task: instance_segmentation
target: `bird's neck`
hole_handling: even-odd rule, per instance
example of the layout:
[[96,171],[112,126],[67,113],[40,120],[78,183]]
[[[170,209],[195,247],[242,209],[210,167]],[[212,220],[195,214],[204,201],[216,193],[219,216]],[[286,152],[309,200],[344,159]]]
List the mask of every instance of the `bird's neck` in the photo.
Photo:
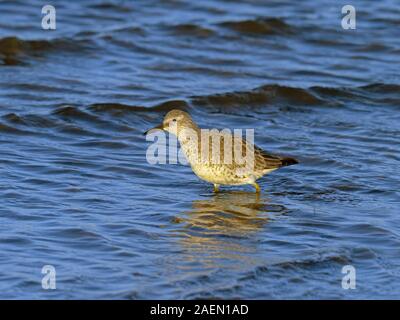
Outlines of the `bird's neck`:
[[196,125],[192,125],[194,126],[186,127],[178,131],[177,137],[183,151],[187,159],[191,164],[197,161],[199,154],[200,150],[201,138],[201,129]]

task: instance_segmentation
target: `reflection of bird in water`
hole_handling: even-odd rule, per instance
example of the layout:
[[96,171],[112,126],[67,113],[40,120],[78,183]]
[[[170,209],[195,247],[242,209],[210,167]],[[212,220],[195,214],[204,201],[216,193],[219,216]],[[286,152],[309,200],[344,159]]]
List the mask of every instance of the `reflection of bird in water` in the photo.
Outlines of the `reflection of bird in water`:
[[177,268],[195,272],[200,263],[202,272],[224,268],[233,268],[243,270],[259,263],[258,248],[258,237],[263,237],[262,230],[269,220],[267,214],[283,214],[287,209],[282,206],[270,205],[267,200],[256,193],[248,192],[226,192],[215,194],[208,198],[193,201],[191,210],[183,213],[174,220],[180,227],[175,229],[174,234],[179,233],[179,244],[185,252],[179,255],[182,260],[174,262]]
[[258,230],[269,220],[265,215],[260,217],[259,213],[265,210],[265,205],[262,201],[259,194],[244,192],[232,192],[228,193],[223,193],[215,194],[211,199],[201,200],[196,200],[192,202],[192,210],[186,213],[186,217],[182,219],[189,228],[203,229],[204,232],[210,234],[235,235],[250,233]]
[[[192,202],[192,210],[184,212],[176,221],[183,227],[175,230],[181,234],[179,242],[184,249],[185,247],[186,254],[181,266],[183,269],[185,264],[200,263],[209,267],[219,267],[222,259],[226,259],[226,263],[236,268],[240,268],[257,263],[254,254],[257,250],[256,240],[258,232],[262,230],[264,226],[268,221],[267,214],[270,208],[277,213],[277,210],[269,206],[265,198],[262,198],[259,194],[248,192],[227,192],[225,193],[218,193],[209,198],[202,200],[196,200]],[[278,206],[278,212],[286,209]]]

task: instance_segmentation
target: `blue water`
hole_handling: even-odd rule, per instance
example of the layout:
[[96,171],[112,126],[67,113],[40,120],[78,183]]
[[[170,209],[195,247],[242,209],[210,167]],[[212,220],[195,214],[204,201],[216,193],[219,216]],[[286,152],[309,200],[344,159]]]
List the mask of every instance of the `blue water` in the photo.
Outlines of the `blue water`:
[[[41,29],[41,2],[16,0],[0,2],[0,299],[193,299],[198,298],[261,299],[400,299],[400,208],[399,179],[400,150],[399,3],[395,1],[351,1],[357,12],[357,30],[342,30],[341,25],[343,1],[264,1],[250,0],[228,1],[51,1],[56,8],[57,29],[50,31]],[[262,194],[257,197],[251,187],[223,187],[221,194],[213,194],[211,185],[199,180],[186,165],[150,165],[146,160],[146,151],[150,144],[141,133],[160,122],[167,110],[183,107],[203,128],[255,128],[255,143],[264,150],[296,157],[301,164],[276,171],[260,180]],[[56,269],[56,290],[42,289],[42,267],[50,264]],[[342,288],[342,267],[352,265],[356,271],[356,290]]]

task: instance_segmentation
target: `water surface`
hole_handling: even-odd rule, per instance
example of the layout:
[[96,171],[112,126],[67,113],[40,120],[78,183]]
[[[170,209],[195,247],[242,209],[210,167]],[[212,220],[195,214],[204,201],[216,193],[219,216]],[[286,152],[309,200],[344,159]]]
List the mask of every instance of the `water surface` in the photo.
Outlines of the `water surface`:
[[[400,150],[399,3],[395,1],[352,1],[357,10],[357,30],[342,30],[341,21],[342,1],[267,1],[147,1],[51,1],[57,10],[57,31],[41,30],[41,5],[35,1],[1,1],[0,10],[0,297],[10,299],[193,299],[197,298],[262,299],[327,299],[400,298],[400,209],[399,178]],[[257,197],[251,187],[224,188],[222,193],[214,195],[210,184],[200,181],[186,165],[149,165],[145,156],[149,143],[141,133],[160,122],[164,114],[172,108],[184,108],[202,126],[210,128],[255,128],[255,143],[268,151],[297,157],[301,163],[275,172],[260,180],[263,193]],[[52,264],[57,270],[57,290],[43,290],[41,268]],[[357,290],[342,290],[342,270],[344,265],[353,265],[357,272]]]

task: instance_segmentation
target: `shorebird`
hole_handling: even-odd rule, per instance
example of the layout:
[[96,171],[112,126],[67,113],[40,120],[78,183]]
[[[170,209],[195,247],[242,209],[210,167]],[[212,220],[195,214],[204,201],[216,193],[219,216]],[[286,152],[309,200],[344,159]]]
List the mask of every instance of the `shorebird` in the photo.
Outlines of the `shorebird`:
[[[154,130],[162,130],[175,134],[194,173],[201,179],[214,184],[214,192],[219,192],[219,185],[244,185],[248,184],[254,186],[256,193],[260,193],[260,187],[256,181],[264,175],[282,167],[293,165],[299,163],[296,159],[289,157],[283,157],[276,155],[270,154],[250,142],[231,134],[229,130],[224,132],[214,131],[207,131],[200,129],[187,112],[175,109],[166,114],[161,124],[145,132],[146,134]],[[214,141],[219,139],[219,144],[215,147]],[[243,161],[243,154],[245,154],[245,161]]]

